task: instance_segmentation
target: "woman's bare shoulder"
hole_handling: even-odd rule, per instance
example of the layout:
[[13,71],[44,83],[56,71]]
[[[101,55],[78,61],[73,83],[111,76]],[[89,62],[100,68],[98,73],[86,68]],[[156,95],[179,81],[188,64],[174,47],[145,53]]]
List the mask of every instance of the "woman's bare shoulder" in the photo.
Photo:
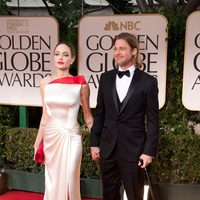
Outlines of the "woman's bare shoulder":
[[53,77],[52,76],[48,76],[46,77],[45,77],[41,80],[40,85],[42,87],[43,87],[53,80]]

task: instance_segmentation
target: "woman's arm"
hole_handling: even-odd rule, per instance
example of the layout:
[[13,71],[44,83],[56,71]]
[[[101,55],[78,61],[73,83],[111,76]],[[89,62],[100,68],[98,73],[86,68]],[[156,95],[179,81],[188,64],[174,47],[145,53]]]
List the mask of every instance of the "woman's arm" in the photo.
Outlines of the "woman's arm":
[[84,120],[89,130],[91,130],[91,128],[93,123],[93,119],[90,108],[89,100],[90,92],[88,84],[84,84],[83,86],[82,84],[81,91],[81,103],[83,111],[84,116]]
[[40,124],[37,135],[34,145],[34,156],[36,152],[43,140],[44,135],[44,131],[47,119],[47,115],[46,106],[44,102],[44,88],[46,84],[46,79],[43,79],[40,84],[40,92],[42,100],[42,116],[40,122]]

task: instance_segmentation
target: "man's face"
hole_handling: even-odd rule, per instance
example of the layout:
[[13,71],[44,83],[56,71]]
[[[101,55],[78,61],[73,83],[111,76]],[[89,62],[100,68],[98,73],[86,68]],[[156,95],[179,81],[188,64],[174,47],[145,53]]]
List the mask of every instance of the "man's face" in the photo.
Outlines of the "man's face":
[[114,45],[114,57],[116,64],[123,68],[125,68],[125,69],[133,65],[134,64],[134,60],[133,58],[135,54],[136,56],[137,50],[136,48],[132,49],[131,48],[128,43],[124,40],[123,39],[119,39],[117,40],[116,41]]

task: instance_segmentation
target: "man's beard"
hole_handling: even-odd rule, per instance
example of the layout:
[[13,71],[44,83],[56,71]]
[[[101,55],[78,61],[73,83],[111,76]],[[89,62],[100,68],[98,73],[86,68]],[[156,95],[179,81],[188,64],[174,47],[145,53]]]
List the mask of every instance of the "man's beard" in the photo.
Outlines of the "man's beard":
[[134,58],[133,60],[134,56],[130,57],[130,58],[125,60],[121,62],[119,62],[115,61],[115,63],[119,66],[124,67],[122,66],[127,66],[130,62],[132,66],[133,62],[134,64]]

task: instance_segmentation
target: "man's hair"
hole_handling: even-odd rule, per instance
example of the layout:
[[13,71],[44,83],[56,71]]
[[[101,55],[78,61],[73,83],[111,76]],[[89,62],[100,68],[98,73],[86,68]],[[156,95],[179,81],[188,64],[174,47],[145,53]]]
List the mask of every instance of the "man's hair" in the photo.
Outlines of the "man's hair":
[[137,39],[133,34],[125,32],[121,33],[120,34],[115,36],[114,39],[113,44],[115,44],[116,40],[122,39],[126,41],[128,43],[132,50],[135,48],[137,49],[137,54],[133,57],[135,65],[136,65],[136,68],[141,68],[142,64],[141,58],[140,57],[140,53],[139,44]]

